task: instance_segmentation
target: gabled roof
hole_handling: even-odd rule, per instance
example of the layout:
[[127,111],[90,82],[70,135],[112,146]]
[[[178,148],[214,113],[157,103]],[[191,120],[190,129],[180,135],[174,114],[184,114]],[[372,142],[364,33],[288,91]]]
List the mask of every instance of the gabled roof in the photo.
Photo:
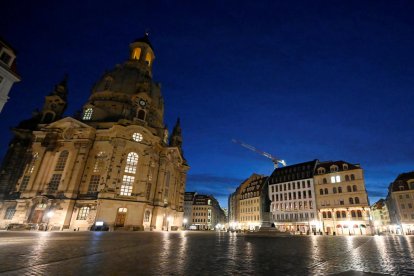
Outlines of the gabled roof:
[[348,162],[340,160],[336,161],[328,161],[318,162],[316,169],[323,168],[325,169],[328,174],[330,172],[330,168],[333,164],[334,165],[338,166],[338,171],[344,171],[343,166],[343,164],[347,164],[348,165],[348,169],[346,170],[360,169],[360,168],[359,164],[352,164]]
[[412,172],[403,173],[398,176],[395,180],[395,181],[390,184],[389,189],[390,192],[395,192],[399,191],[410,190],[411,188],[408,184],[409,180],[414,180],[414,171],[410,171]]

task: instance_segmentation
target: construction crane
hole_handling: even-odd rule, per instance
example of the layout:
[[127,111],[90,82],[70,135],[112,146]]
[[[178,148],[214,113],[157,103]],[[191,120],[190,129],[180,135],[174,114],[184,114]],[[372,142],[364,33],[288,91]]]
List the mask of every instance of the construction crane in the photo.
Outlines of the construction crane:
[[286,166],[286,164],[285,160],[279,159],[266,152],[259,150],[253,146],[250,145],[238,140],[234,139],[231,141],[242,146],[248,149],[257,153],[270,159],[273,163],[275,168],[278,168],[279,164],[281,164],[284,166]]

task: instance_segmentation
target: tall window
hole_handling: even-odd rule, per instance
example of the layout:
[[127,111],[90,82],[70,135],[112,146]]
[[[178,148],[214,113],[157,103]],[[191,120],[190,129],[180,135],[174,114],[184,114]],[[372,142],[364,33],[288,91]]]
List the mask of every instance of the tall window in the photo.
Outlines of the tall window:
[[97,192],[99,184],[100,179],[100,175],[91,175],[89,184],[88,189],[88,194]]
[[36,161],[37,161],[39,155],[38,153],[34,153],[32,156],[31,162],[30,162],[27,173],[29,174],[33,173]]
[[141,52],[141,48],[134,48],[132,52],[132,59],[137,60],[141,59],[140,58]]
[[96,158],[93,171],[95,173],[102,172],[104,170],[105,164],[106,155],[105,152],[100,151],[96,156]]
[[355,180],[355,175],[353,174],[351,174],[351,180]]
[[91,120],[93,112],[93,109],[90,107],[88,108],[84,111],[83,118],[83,120]]
[[133,185],[135,178],[136,177],[132,176],[124,175],[123,177],[123,181],[121,187],[120,195],[127,196],[131,196],[133,188]]
[[353,198],[349,198],[349,202],[350,204],[354,204],[354,202]]
[[30,175],[25,175],[22,180],[20,187],[19,191],[20,190],[21,191],[25,191],[27,187],[30,180]]
[[347,188],[347,192],[351,192],[352,190],[351,191],[351,186],[348,185]]
[[63,171],[65,167],[67,159],[69,154],[68,151],[65,150],[60,153],[58,160],[56,164],[55,171]]
[[355,197],[355,204],[359,204],[360,202],[358,197]]
[[61,180],[62,174],[53,174],[48,186],[48,193],[53,193],[57,192],[59,185]]
[[355,193],[357,190],[357,186],[355,185],[353,185],[352,188]]
[[167,202],[168,200],[169,193],[170,179],[170,172],[168,172],[170,171],[166,172],[165,178],[164,193],[164,202]]
[[8,208],[7,208],[4,218],[6,220],[10,220],[12,219],[14,215],[16,210],[15,207],[10,207]]
[[151,214],[149,210],[146,210],[144,217],[144,222],[149,222],[150,218],[150,214]]
[[338,193],[342,193],[342,187],[338,187]]
[[128,173],[135,174],[136,172],[138,161],[138,154],[134,152],[129,152],[127,156],[126,166],[125,167],[124,172]]
[[79,211],[77,216],[77,220],[86,220],[89,214],[90,208],[88,207],[81,207]]

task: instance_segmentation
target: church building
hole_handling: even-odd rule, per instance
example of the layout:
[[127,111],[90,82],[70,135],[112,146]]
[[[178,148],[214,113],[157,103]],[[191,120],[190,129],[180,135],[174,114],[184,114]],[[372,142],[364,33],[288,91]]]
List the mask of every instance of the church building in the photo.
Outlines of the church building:
[[130,43],[129,59],[107,72],[96,82],[87,101],[84,105],[81,112],[73,117],[64,117],[68,93],[66,78],[46,97],[43,108],[30,119],[23,121],[13,129],[14,137],[10,143],[0,171],[0,229],[16,225],[22,226],[28,229],[53,230],[174,230],[182,227],[184,195],[187,171],[189,167],[183,155],[181,130],[179,118],[170,136],[164,121],[164,102],[160,89],[160,84],[152,80],[152,68],[155,57],[152,46],[147,35]]

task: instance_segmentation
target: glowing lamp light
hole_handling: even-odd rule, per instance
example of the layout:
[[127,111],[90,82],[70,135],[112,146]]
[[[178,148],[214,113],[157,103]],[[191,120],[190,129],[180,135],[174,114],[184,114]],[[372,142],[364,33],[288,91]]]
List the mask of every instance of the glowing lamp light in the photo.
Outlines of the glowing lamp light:
[[187,224],[188,221],[187,218],[184,218],[183,221],[184,224]]
[[97,221],[95,225],[98,226],[103,226],[104,224],[104,222],[102,221]]
[[47,212],[46,216],[49,218],[53,217],[54,213],[53,211],[48,211],[50,212]]
[[172,221],[172,217],[170,215],[168,218],[167,216],[167,221],[170,222]]

